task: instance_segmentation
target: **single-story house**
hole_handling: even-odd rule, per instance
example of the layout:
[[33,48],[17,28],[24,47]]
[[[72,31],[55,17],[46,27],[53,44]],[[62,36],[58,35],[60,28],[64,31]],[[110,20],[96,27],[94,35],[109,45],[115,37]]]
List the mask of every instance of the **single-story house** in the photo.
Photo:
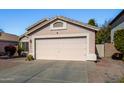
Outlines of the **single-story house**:
[[5,52],[4,49],[5,46],[12,45],[14,46],[18,44],[19,40],[19,36],[18,36],[11,34],[3,32],[0,32],[0,55],[1,55]]
[[99,28],[85,24],[82,24],[84,23],[65,17],[61,16],[57,16],[55,17],[41,20],[31,26],[27,28],[27,32],[23,35],[20,38],[20,43],[21,41],[23,46],[27,48],[26,50],[36,59],[53,60],[77,60],[81,61],[92,60],[96,60],[95,47],[95,34],[99,29]]
[[111,35],[111,41],[113,44],[114,40],[113,42],[114,38],[114,35],[115,31],[119,30],[120,29],[124,29],[124,10],[122,10],[110,23],[111,28],[112,26]]

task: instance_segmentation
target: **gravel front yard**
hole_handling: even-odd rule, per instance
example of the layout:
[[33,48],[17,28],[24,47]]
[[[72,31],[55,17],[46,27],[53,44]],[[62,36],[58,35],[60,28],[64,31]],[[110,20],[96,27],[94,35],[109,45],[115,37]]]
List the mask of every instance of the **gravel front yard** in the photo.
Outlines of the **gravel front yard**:
[[93,69],[95,70],[89,71],[88,70],[88,74],[89,82],[93,83],[91,82],[98,83],[104,83],[102,82],[109,83],[114,83],[119,82],[119,81],[123,76],[124,78],[124,62],[117,60],[113,60],[110,58],[104,58],[99,61],[101,62],[96,63],[96,68]]

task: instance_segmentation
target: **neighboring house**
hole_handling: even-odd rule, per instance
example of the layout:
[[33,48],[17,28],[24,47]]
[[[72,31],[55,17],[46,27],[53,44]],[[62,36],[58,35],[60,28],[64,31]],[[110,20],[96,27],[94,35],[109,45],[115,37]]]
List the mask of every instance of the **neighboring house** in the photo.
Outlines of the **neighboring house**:
[[111,41],[113,44],[114,40],[113,42],[114,38],[114,35],[115,31],[119,30],[120,29],[124,29],[124,10],[122,10],[110,23],[111,28],[112,26],[111,35]]
[[4,53],[5,51],[4,52],[4,47],[8,45],[17,45],[19,41],[19,37],[15,35],[3,32],[0,32],[0,54]]
[[36,23],[28,28],[26,33],[20,37],[20,42],[22,42],[23,46],[27,48],[26,50],[36,59],[55,60],[77,60],[81,61],[92,60],[96,60],[95,47],[95,34],[98,29],[99,31],[99,28],[93,26],[87,25],[77,21],[62,16],[58,16],[50,19],[44,19]]

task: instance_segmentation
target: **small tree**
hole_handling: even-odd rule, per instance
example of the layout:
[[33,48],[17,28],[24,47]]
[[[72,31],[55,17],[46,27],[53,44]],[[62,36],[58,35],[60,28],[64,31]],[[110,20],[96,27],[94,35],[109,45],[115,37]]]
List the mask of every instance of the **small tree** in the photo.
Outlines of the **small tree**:
[[18,56],[21,56],[22,51],[24,51],[24,48],[21,42],[18,44],[18,51],[17,49]]
[[111,27],[109,25],[109,21],[105,21],[105,22],[102,26],[100,30],[96,33],[96,43],[98,44],[109,43],[111,38],[110,33],[111,35]]
[[90,19],[88,22],[88,24],[94,26],[98,26],[95,20],[96,19]]
[[123,54],[123,60],[124,58],[124,29],[120,29],[122,30],[117,30],[114,35],[114,44],[115,48]]

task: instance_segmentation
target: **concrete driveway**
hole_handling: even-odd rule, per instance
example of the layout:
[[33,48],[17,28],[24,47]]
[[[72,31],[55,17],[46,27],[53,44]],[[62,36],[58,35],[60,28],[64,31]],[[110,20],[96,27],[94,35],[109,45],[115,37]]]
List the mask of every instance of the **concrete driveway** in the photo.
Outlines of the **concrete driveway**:
[[[91,70],[93,69],[91,68],[96,65],[92,62],[86,62],[64,61],[50,61],[40,60],[36,60],[38,61],[28,62],[29,61],[23,62],[23,63],[13,67],[6,69],[0,71],[0,82],[5,82],[10,83],[8,82],[17,83],[27,83],[25,82],[32,83],[77,83],[88,82],[88,74],[87,69]],[[92,65],[92,67],[90,67],[88,66]],[[90,65],[87,64],[90,63]]]

